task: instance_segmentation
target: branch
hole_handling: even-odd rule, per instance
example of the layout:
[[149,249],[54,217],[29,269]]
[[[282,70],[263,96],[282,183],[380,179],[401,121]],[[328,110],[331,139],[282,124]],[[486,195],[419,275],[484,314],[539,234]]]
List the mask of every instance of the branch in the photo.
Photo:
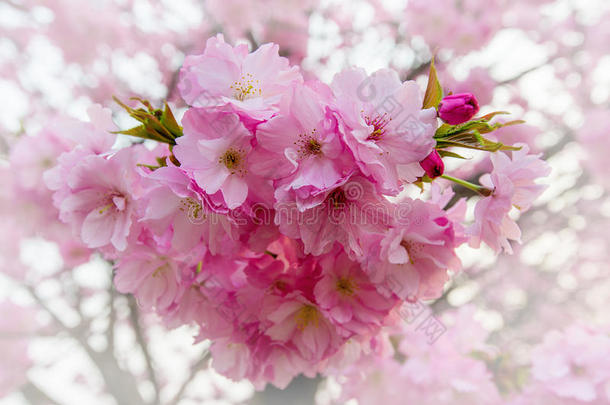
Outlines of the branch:
[[406,81],[413,80],[419,75],[424,73],[429,69],[431,64],[431,60],[428,61],[420,64],[416,67],[410,70],[411,71],[407,74],[405,79]]
[[254,36],[251,30],[246,33],[246,37],[250,43],[252,47],[251,52],[253,52],[260,47]]
[[93,351],[86,341],[82,335],[80,328],[69,327],[64,324],[48,306],[43,300],[39,297],[34,288],[28,285],[23,285],[26,289],[41,308],[50,315],[54,323],[59,326],[61,330],[67,333],[75,340],[79,342],[83,347],[88,354]]
[[66,326],[38,295],[33,287],[24,284],[24,286],[39,306],[48,313],[60,329],[68,333],[71,338],[78,342],[93,363],[98,369],[110,394],[116,399],[117,403],[128,403],[131,405],[143,404],[144,402],[137,388],[137,383],[132,375],[126,372],[118,366],[115,358],[104,353],[99,353],[93,350],[86,340],[81,327],[75,328]]
[[30,381],[22,387],[21,392],[28,402],[33,405],[59,405],[59,403],[54,400]]
[[210,351],[206,350],[202,355],[200,359],[191,367],[191,371],[189,375],[173,398],[169,403],[171,405],[177,405],[181,399],[186,389],[194,379],[195,377],[205,364],[208,360],[210,356]]
[[114,332],[116,320],[116,311],[114,306],[116,293],[112,281],[111,281],[108,289],[110,310],[109,316],[108,327],[106,331],[107,347],[105,351],[113,355],[114,351],[114,343],[115,339],[114,336]]
[[173,72],[169,84],[168,82],[166,100],[171,100],[177,87],[179,79],[180,69],[178,69]]
[[509,84],[512,82],[516,81],[530,73],[550,64],[560,57],[560,56],[556,55],[552,57],[551,57],[544,62],[538,65],[529,68],[525,70],[513,77],[508,79],[506,79],[497,83],[498,86],[503,85]]
[[134,297],[131,294],[128,298],[130,313],[130,319],[134,330],[135,336],[144,356],[147,367],[148,376],[155,389],[155,394],[153,402],[154,404],[159,405],[160,403],[159,395],[160,391],[160,387],[156,375],[151,356],[148,350],[148,346],[145,338],[144,337],[140,323],[139,314],[137,303]]

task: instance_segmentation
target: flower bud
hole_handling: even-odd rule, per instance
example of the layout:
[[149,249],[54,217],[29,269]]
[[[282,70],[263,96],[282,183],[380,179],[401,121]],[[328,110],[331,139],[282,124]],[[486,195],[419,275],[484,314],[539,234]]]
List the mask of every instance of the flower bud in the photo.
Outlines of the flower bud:
[[470,93],[461,93],[447,96],[442,99],[438,107],[438,112],[441,119],[449,124],[454,125],[463,123],[471,119],[479,110],[479,105],[474,95]]
[[433,179],[440,176],[444,173],[444,164],[441,157],[437,151],[438,150],[433,150],[425,159],[420,162],[420,166],[424,169],[426,173],[429,178]]

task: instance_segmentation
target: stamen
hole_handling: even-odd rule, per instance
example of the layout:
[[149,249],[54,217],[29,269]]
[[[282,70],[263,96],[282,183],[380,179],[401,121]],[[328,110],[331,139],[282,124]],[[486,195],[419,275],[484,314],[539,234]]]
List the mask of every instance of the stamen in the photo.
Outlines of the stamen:
[[297,146],[297,150],[301,158],[309,156],[316,156],[322,154],[322,145],[316,137],[316,129],[313,129],[310,134],[298,134],[298,140],[293,143]]
[[346,277],[342,277],[337,280],[336,285],[336,290],[341,294],[345,296],[352,296],[357,288],[357,286],[351,279],[351,278]]
[[201,221],[206,219],[206,215],[204,212],[202,204],[198,201],[191,197],[181,199],[180,204],[179,210],[187,213],[189,219],[193,220]]
[[119,192],[113,191],[105,195],[102,199],[100,207],[98,207],[98,212],[100,215],[111,209],[114,209],[114,211],[123,211],[127,204],[127,198]]
[[368,136],[367,140],[375,141],[379,141],[383,136],[386,132],[386,127],[392,118],[387,116],[387,113],[383,113],[382,115],[378,115],[373,118],[367,115],[364,116],[364,119],[367,125],[373,126],[373,132]]
[[296,313],[295,318],[298,329],[302,331],[311,324],[316,327],[319,325],[319,312],[314,306],[310,305],[305,305]]
[[165,271],[169,269],[169,267],[167,263],[164,263],[164,264],[160,266],[155,269],[152,275],[152,277],[160,277]]
[[348,201],[347,196],[342,188],[337,188],[328,195],[326,200],[330,208],[335,209],[340,209],[345,208]]
[[261,96],[262,92],[259,80],[255,80],[253,76],[249,74],[242,75],[240,80],[233,83],[230,88],[234,90],[233,97],[239,101],[243,101],[250,98]]
[[219,159],[219,163],[224,165],[228,169],[231,171],[231,174],[239,173],[244,175],[245,171],[243,168],[243,158],[246,152],[242,149],[229,148]]
[[419,242],[403,240],[401,244],[407,251],[409,258],[409,262],[414,265],[415,260],[419,254],[423,251],[424,246],[425,245]]

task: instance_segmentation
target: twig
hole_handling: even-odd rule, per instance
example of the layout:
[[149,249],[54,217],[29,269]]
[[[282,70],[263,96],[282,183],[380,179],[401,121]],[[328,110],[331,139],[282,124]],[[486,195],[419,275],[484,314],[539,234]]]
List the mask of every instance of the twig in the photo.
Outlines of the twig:
[[111,354],[115,353],[114,352],[114,332],[116,320],[115,299],[115,290],[112,282],[111,282],[108,289],[110,310],[109,316],[108,327],[106,331],[107,345],[106,351]]
[[418,75],[422,74],[428,70],[431,64],[431,60],[428,61],[420,64],[409,72],[406,76],[405,80],[407,81],[410,80],[414,80]]
[[259,48],[259,45],[254,36],[251,30],[246,33],[246,37],[251,44],[252,48],[251,50],[252,52]]
[[553,56],[541,64],[531,67],[512,77],[508,79],[506,79],[497,83],[497,85],[505,85],[518,80],[523,77],[530,73],[550,64],[554,61],[560,57],[558,56]]
[[166,100],[171,100],[173,96],[175,91],[177,88],[180,71],[180,69],[178,69],[173,72],[169,84],[168,82]]

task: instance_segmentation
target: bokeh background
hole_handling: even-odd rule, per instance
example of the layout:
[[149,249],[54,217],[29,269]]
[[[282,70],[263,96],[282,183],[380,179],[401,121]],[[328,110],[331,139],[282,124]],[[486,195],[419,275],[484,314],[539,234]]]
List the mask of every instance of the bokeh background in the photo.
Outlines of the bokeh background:
[[[553,169],[544,195],[531,210],[519,218],[524,244],[514,246],[515,254],[496,257],[491,251],[461,248],[465,271],[454,278],[441,299],[427,304],[440,318],[466,305],[488,334],[487,340],[494,353],[488,365],[502,394],[519,392],[523,370],[531,362],[532,348],[541,343],[548,332],[580,325],[608,334],[610,330],[610,195],[610,3],[606,0],[198,0],[0,0],[0,213],[0,404],[276,404],[332,404],[338,399],[342,381],[298,378],[284,393],[272,388],[257,394],[248,382],[231,382],[210,369],[206,342],[193,344],[193,331],[187,327],[167,331],[152,315],[140,312],[133,298],[118,294],[112,287],[110,264],[72,249],[60,225],[40,227],[48,210],[40,174],[51,165],[54,145],[32,142],[25,148],[15,147],[22,138],[34,136],[58,115],[86,119],[87,108],[94,102],[113,109],[115,122],[123,129],[132,127],[133,121],[112,102],[113,94],[122,99],[137,95],[158,105],[167,98],[179,114],[186,108],[176,91],[177,73],[185,55],[202,51],[208,37],[221,31],[231,43],[246,42],[253,48],[265,42],[279,43],[282,54],[301,66],[305,75],[329,82],[335,73],[348,66],[363,66],[369,73],[386,66],[397,70],[403,79],[415,79],[424,87],[432,54],[446,92],[473,92],[486,112],[503,109],[528,123],[504,128],[494,134],[505,143],[523,142],[546,159]],[[448,163],[449,171],[474,180],[489,168],[488,159],[473,153],[468,160]],[[469,325],[446,323],[453,334]],[[476,197],[468,195],[470,217]],[[15,198],[15,186],[28,198]],[[602,387],[610,394],[610,383],[602,381]]]

